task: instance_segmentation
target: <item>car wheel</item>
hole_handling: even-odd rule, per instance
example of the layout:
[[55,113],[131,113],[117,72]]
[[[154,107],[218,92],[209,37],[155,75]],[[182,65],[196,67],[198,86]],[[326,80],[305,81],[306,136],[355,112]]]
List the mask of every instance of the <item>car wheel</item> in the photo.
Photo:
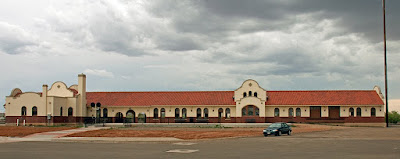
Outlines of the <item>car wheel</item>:
[[289,130],[287,134],[290,135],[291,135],[291,130]]
[[282,132],[280,131],[278,131],[278,135],[276,136],[281,136],[282,134]]
[[269,135],[264,135],[264,137],[267,137]]

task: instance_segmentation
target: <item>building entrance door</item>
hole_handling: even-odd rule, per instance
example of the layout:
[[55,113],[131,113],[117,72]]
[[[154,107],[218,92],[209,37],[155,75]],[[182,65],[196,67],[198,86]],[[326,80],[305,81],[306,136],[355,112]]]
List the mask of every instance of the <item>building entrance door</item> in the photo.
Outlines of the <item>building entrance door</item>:
[[330,106],[328,107],[329,113],[329,118],[336,119],[340,118],[340,107],[338,106]]
[[123,121],[123,114],[120,112],[118,112],[115,117],[115,123],[122,123]]
[[310,118],[312,118],[316,119],[321,118],[321,106],[310,106]]
[[220,124],[223,114],[223,110],[224,109],[220,108],[218,110],[218,121]]

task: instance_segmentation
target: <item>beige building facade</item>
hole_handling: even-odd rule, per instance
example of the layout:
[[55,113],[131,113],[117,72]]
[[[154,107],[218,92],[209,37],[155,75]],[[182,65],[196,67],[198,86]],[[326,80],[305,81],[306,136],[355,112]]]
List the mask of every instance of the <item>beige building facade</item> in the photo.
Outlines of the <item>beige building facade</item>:
[[238,89],[231,91],[200,91],[166,92],[86,92],[86,75],[78,74],[78,84],[69,86],[62,82],[54,82],[50,88],[46,85],[42,85],[42,92],[23,92],[16,87],[6,98],[6,123],[13,124],[17,122],[31,124],[57,124],[93,122],[132,123],[239,123],[254,122],[258,123],[273,122],[292,122],[313,123],[317,122],[328,123],[384,123],[384,106],[382,94],[377,86],[370,90],[325,90],[303,91],[273,91],[264,89],[254,80],[249,79],[243,82]]

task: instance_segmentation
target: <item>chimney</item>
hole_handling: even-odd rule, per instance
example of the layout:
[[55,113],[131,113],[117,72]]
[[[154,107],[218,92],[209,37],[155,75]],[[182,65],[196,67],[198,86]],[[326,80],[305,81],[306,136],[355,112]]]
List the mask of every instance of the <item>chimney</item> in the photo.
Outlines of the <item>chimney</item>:
[[42,87],[42,97],[46,98],[47,97],[48,85],[44,84]]
[[76,113],[76,116],[86,116],[86,84],[86,75],[82,73],[78,75],[78,86],[79,102]]
[[79,74],[78,77],[78,93],[86,97],[86,75],[84,74]]

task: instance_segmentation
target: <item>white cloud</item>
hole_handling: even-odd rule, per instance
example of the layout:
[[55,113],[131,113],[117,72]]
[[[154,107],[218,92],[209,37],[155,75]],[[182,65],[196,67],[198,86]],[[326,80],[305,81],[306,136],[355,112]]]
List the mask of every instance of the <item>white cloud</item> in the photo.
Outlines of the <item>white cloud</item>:
[[114,74],[111,72],[109,72],[103,69],[86,69],[84,72],[85,74],[97,76],[101,77],[114,78]]
[[36,41],[34,36],[25,30],[18,26],[9,24],[10,23],[0,21],[0,50],[11,54],[15,54],[25,52],[29,47],[30,46],[36,45]]

